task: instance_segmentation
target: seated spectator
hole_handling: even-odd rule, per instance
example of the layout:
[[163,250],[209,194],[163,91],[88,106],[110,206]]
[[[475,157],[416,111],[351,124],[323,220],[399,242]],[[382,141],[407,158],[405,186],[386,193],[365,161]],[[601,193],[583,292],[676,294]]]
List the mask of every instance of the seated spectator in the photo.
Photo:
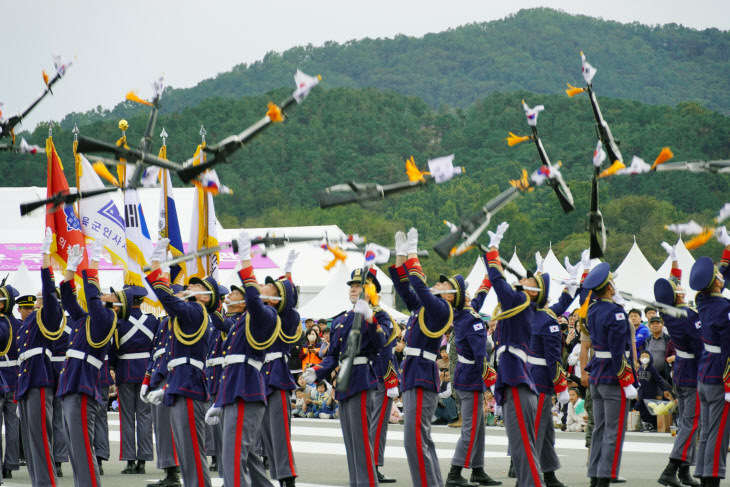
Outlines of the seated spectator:
[[557,402],[556,398],[553,394],[552,399],[552,406],[551,410],[553,417],[553,422],[556,428],[564,429],[564,420],[563,422],[564,414],[561,405]]
[[389,419],[389,423],[392,424],[398,424],[399,420],[401,419],[402,415],[399,409],[396,405],[396,402],[393,402]]
[[489,426],[493,426],[495,423],[495,414],[497,405],[491,389],[487,389],[484,393],[484,400],[483,405],[485,417],[486,425]]
[[576,432],[582,432],[585,427],[587,419],[587,414],[584,409],[584,401],[579,396],[577,389],[573,388],[569,392],[570,399],[568,405],[568,409],[566,426],[569,431]]
[[638,399],[634,408],[640,413],[642,421],[642,430],[647,431],[656,431],[657,427],[657,421],[656,416],[651,414],[644,400],[659,400],[667,396],[671,399],[669,392],[671,388],[670,384],[662,378],[653,364],[653,355],[647,350],[643,350],[639,356],[640,366],[637,371],[640,384],[638,395]]
[[315,391],[316,386],[317,385],[313,383],[311,384],[307,383],[303,375],[299,375],[297,379],[297,383],[299,387],[303,389],[306,394],[310,394]]
[[307,405],[305,402],[305,396],[306,394],[304,388],[300,387],[295,390],[296,398],[292,410],[292,416],[299,416],[300,412],[306,415],[307,409]]
[[[323,409],[326,405],[327,401],[331,396],[327,392],[327,388],[325,383],[322,381],[317,384],[316,390],[311,396],[313,408],[307,413],[307,417],[320,417],[320,415],[323,411]],[[327,420],[332,416],[328,416]]]
[[440,370],[449,368],[449,357],[446,344],[440,347],[439,355],[441,356],[437,360],[437,365]]
[[452,390],[450,382],[448,367],[440,370],[440,386],[439,401],[435,413],[435,420],[431,423],[436,425],[451,424],[459,418],[457,407],[452,395]]
[[302,365],[304,369],[321,363],[322,359],[319,355],[321,344],[317,329],[314,327],[306,332],[306,343],[302,348],[300,352],[300,356],[302,360]]

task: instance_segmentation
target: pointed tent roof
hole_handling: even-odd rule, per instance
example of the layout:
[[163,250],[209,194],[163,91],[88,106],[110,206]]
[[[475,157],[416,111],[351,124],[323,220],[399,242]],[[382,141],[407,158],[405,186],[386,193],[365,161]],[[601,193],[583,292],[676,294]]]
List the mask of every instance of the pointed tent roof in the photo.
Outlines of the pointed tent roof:
[[[694,301],[696,292],[689,287],[687,283],[689,278],[690,272],[695,260],[688,250],[680,237],[676,244],[676,248],[679,265],[682,275],[683,286],[685,290],[685,301]],[[668,257],[659,268],[651,277],[647,277],[637,292],[637,296],[649,300],[655,300],[653,289],[655,281],[660,278],[669,278],[672,264],[672,260]]]
[[316,320],[322,318],[331,318],[343,312],[352,308],[352,304],[349,299],[348,288],[346,284],[349,281],[351,273],[346,265],[342,263],[338,263],[333,270],[329,281],[322,291],[302,307],[298,308],[299,313],[302,319],[312,318]]
[[20,296],[27,295],[34,295],[41,291],[42,285],[40,272],[31,273],[23,261],[21,263],[18,270],[14,272],[11,279],[9,279],[9,284],[13,286],[18,291]]
[[[494,290],[490,290],[488,295],[481,310],[476,310],[486,314],[491,315],[498,303],[498,299]],[[512,256],[508,263],[511,268],[521,273],[526,273],[526,269],[520,261],[517,255],[515,248]],[[505,271],[505,277],[507,282],[511,284],[517,281],[517,278],[510,273]],[[478,289],[478,285],[471,291],[474,292]],[[481,283],[480,279],[479,283]]]
[[614,273],[617,277],[615,279],[615,284],[619,290],[634,294],[642,288],[643,286],[656,272],[641,251],[635,239],[632,247],[621,264],[615,269]]
[[543,261],[543,270],[550,275],[552,281],[550,285],[549,299],[548,303],[551,305],[557,302],[564,288],[564,286],[560,284],[560,281],[568,277],[568,273],[562,265],[550,247],[548,252]]

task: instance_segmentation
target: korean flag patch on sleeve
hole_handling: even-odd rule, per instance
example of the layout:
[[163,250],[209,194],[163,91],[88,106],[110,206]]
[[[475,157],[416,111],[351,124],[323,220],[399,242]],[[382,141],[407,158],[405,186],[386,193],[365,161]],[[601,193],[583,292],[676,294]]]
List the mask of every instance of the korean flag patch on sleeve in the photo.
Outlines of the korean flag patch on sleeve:
[[549,328],[550,332],[552,333],[556,333],[560,332],[560,326],[558,325],[551,325]]
[[483,329],[484,329],[483,323],[476,323],[478,324],[474,324],[473,327],[475,331],[479,331]]
[[617,320],[624,320],[625,318],[625,314],[623,313],[616,313],[615,318]]

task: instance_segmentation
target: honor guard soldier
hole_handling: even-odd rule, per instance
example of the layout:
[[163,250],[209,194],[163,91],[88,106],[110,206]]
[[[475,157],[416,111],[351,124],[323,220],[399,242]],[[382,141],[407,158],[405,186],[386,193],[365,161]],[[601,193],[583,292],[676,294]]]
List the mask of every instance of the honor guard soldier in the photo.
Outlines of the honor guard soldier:
[[636,381],[635,373],[630,362],[632,346],[632,331],[623,308],[613,300],[617,294],[609,263],[601,263],[590,271],[583,283],[583,287],[595,296],[595,301],[588,307],[587,318],[587,327],[595,354],[584,369],[589,372],[590,390],[593,401],[594,431],[590,453],[588,471],[592,486],[608,486],[612,479],[618,478],[628,413],[628,401],[637,397],[637,390],[633,385]]
[[[0,312],[9,322],[9,341],[6,353],[0,357],[0,373],[8,387],[8,391],[5,396],[1,411],[5,433],[5,449],[2,461],[2,478],[12,478],[12,470],[19,470],[19,421],[16,402],[14,400],[16,385],[18,377],[18,349],[16,338],[18,332],[23,322],[14,317],[12,311],[12,301],[0,301]],[[15,302],[19,307],[23,304],[33,306],[35,297],[31,296],[23,296],[22,299],[17,296]],[[6,285],[5,290],[11,290],[12,294],[19,295],[18,291]]]
[[694,476],[700,478],[702,486],[714,487],[720,485],[720,480],[726,476],[726,459],[728,447],[730,400],[730,369],[728,341],[730,334],[730,301],[722,295],[726,280],[730,277],[730,238],[723,226],[719,240],[726,246],[722,255],[721,265],[719,270],[709,257],[700,257],[693,265],[690,275],[690,287],[698,292],[695,299],[701,323],[701,331],[704,347],[698,366],[698,387],[701,417],[698,449]]
[[165,385],[149,393],[146,398],[154,405],[162,403],[170,408],[170,418],[176,450],[180,464],[183,482],[188,486],[211,487],[207,458],[204,451],[205,435],[205,407],[208,397],[204,372],[208,343],[208,314],[218,309],[220,298],[217,282],[211,276],[204,279],[194,277],[189,280],[187,294],[189,301],[175,296],[169,282],[169,274],[163,272],[159,262],[166,256],[169,239],[159,239],[151,257],[151,271],[146,278],[172,322],[170,343],[167,347],[168,360],[167,365],[168,373]]
[[348,386],[344,392],[335,391],[335,398],[339,403],[340,420],[347,456],[350,484],[357,487],[378,485],[372,444],[370,440],[369,409],[368,411],[370,391],[377,389],[378,379],[371,364],[374,357],[384,346],[387,338],[374,317],[373,311],[367,301],[359,298],[362,291],[362,278],[355,280],[356,273],[363,273],[361,269],[353,271],[349,285],[349,297],[354,306],[352,310],[340,315],[332,321],[332,339],[326,355],[321,363],[304,371],[303,376],[308,383],[326,380],[340,364],[340,354],[346,350],[356,313],[362,316],[360,349],[352,362]]
[[[5,459],[3,465],[3,478],[12,478],[12,471],[19,470],[20,464],[21,452],[23,447],[20,434],[20,426],[19,411],[17,401],[13,399],[13,403],[16,409],[16,413],[18,416],[18,432],[15,452],[12,451],[12,445],[8,444],[6,447]],[[37,296],[33,295],[26,295],[19,297],[16,301],[20,317],[20,325],[24,323],[25,319],[36,311]],[[19,329],[15,331],[16,339],[19,334]],[[16,366],[16,371],[21,370]],[[16,373],[16,379],[20,375]],[[16,360],[16,365],[20,363]]]
[[[18,321],[12,314],[12,310],[15,305],[15,300],[19,295],[18,291],[11,286],[5,284],[7,276],[0,283],[0,361],[6,361],[5,358],[14,344],[13,331],[19,328]],[[5,379],[5,373],[0,373],[0,411],[4,411],[7,400],[12,404],[13,400],[13,391]],[[0,476],[0,482],[2,482],[2,476]],[[6,436],[6,447],[8,441]],[[0,451],[2,446],[0,442]]]
[[131,308],[128,318],[118,321],[109,356],[109,364],[115,372],[119,407],[120,429],[120,453],[119,460],[128,462],[121,474],[145,474],[145,462],[153,460],[152,423],[152,415],[151,406],[140,398],[140,392],[147,368],[147,364],[151,360],[154,335],[158,326],[158,321],[154,316],[142,313],[141,305],[148,292],[143,286],[125,286],[124,290],[130,289],[134,300],[129,304]]
[[99,383],[102,399],[102,403],[101,407],[97,408],[97,414],[95,419],[94,442],[93,447],[100,474],[104,476],[103,461],[108,461],[110,456],[108,414],[109,395],[110,387],[116,385],[109,362],[109,354],[107,353],[104,363],[100,371]]
[[[147,487],[180,487],[179,465],[173,437],[170,416],[170,408],[162,403],[151,405],[153,411],[157,468],[165,470],[165,477],[157,482],[147,484]],[[148,368],[140,390],[140,398],[144,401],[148,401],[147,394],[150,389],[164,390],[168,372],[167,364],[171,353],[172,323],[168,315],[160,320],[160,324],[155,335],[152,360],[148,362]],[[182,297],[183,285],[172,284],[171,291],[178,297]]]
[[682,309],[688,313],[686,318],[679,318],[663,313],[663,319],[676,350],[676,357],[673,366],[673,381],[679,406],[677,420],[678,430],[668,464],[658,480],[659,484],[675,487],[700,485],[691,475],[690,468],[695,458],[700,418],[700,403],[697,397],[698,362],[704,349],[702,339],[700,318],[697,312],[686,304],[684,288],[681,283],[682,272],[679,267],[675,248],[666,244],[672,263],[671,275],[669,279],[659,278],[654,285],[654,295],[657,302]]
[[[230,320],[224,318],[222,304],[214,313],[210,313],[208,330],[209,338],[209,346],[206,361],[205,375],[209,398],[207,406],[211,406],[218,392],[218,388],[224,365],[223,343],[232,324]],[[218,460],[222,451],[222,434],[220,425],[206,425],[206,455],[212,457],[209,471],[219,471]],[[229,289],[219,285],[221,300],[229,293]]]
[[[442,336],[451,326],[453,318],[453,309],[450,303],[443,298],[435,296],[429,288],[417,257],[418,231],[411,227],[407,236],[400,232],[395,235],[397,264],[389,269],[396,290],[405,303],[411,313],[407,326],[405,341],[402,384],[405,421],[404,427],[405,447],[413,486],[421,487],[444,486],[434,443],[431,437],[431,423],[439,398],[439,375],[436,363]],[[449,290],[451,285],[447,283],[437,283],[435,290]]]
[[494,290],[499,301],[499,306],[492,319],[499,322],[496,329],[498,347],[496,352],[497,370],[497,378],[495,386],[495,400],[502,405],[506,431],[516,476],[520,485],[545,486],[539,471],[539,464],[536,446],[537,389],[527,369],[528,349],[531,337],[531,327],[538,298],[546,294],[535,277],[519,279],[518,288],[514,289],[506,282],[499,257],[498,247],[509,225],[504,221],[498,227],[496,233],[489,231],[490,241],[487,256],[487,271]]
[[132,295],[131,290],[101,296],[98,278],[98,265],[104,244],[98,239],[91,245],[89,269],[83,271],[84,289],[88,312],[79,305],[74,290],[74,274],[84,255],[84,248],[75,245],[68,253],[68,261],[61,289],[62,304],[72,320],[67,357],[60,375],[57,395],[62,398],[64,419],[68,429],[69,440],[68,445],[75,485],[79,487],[98,486],[100,481],[98,466],[91,449],[96,411],[102,400],[99,384],[99,374],[104,362],[109,342],[115,329],[118,317],[125,318],[130,310]]
[[[63,477],[62,463],[69,463],[68,440],[68,431],[64,421],[62,405],[62,398],[57,395],[60,374],[64,368],[64,364],[69,346],[69,339],[72,329],[73,320],[67,321],[60,336],[53,343],[51,361],[54,370],[55,378],[55,385],[54,390],[52,424],[53,422],[52,450],[56,471],[57,478]],[[60,288],[58,292],[60,298]]]
[[295,308],[298,298],[297,291],[291,279],[291,270],[298,254],[297,250],[291,250],[285,266],[285,276],[277,280],[267,277],[266,286],[275,286],[279,299],[272,302],[281,320],[281,327],[277,339],[269,346],[261,373],[267,398],[266,408],[261,429],[264,451],[269,460],[269,469],[271,478],[279,481],[280,485],[288,487],[294,486],[297,473],[291,442],[291,392],[297,387],[288,365],[290,345],[300,340],[302,332],[300,316]]
[[53,400],[56,380],[51,361],[53,342],[63,334],[67,319],[60,304],[50,260],[50,249],[54,239],[51,229],[47,229],[41,249],[43,261],[41,271],[42,293],[36,302],[36,310],[25,319],[18,333],[19,365],[19,374],[14,397],[18,404],[22,434],[26,454],[28,470],[32,485],[57,485],[51,441],[52,434]]
[[267,348],[279,337],[281,321],[269,297],[276,297],[276,288],[270,284],[260,288],[255,277],[251,260],[251,243],[247,232],[243,230],[238,237],[238,253],[241,264],[239,275],[245,292],[246,312],[231,329],[224,344],[225,364],[215,403],[206,414],[206,423],[211,424],[223,423],[223,448],[219,468],[222,468],[224,483],[231,486],[245,486],[270,484],[259,456],[253,451],[259,438],[266,402],[266,397],[261,372]]

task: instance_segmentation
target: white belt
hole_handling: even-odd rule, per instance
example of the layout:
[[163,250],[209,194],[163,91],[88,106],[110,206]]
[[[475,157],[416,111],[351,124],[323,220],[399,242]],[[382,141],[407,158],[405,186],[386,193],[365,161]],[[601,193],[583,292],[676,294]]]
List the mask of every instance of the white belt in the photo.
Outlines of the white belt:
[[96,358],[90,355],[85,353],[78,350],[69,349],[66,353],[66,357],[71,358],[78,359],[84,361],[86,361],[97,369],[101,369],[103,365],[103,361]]
[[119,356],[119,359],[125,360],[144,359],[150,358],[150,353],[148,352],[141,352],[137,353],[133,353],[123,354]]
[[534,365],[544,366],[548,366],[547,365],[546,359],[537,357],[529,356],[528,357],[527,362]]
[[63,356],[53,356],[50,358],[51,362],[61,362],[65,361],[66,357],[65,355]]
[[277,359],[281,358],[285,356],[285,354],[281,352],[272,352],[266,354],[264,362],[267,363],[271,362]]
[[410,347],[405,347],[404,352],[406,356],[420,356],[428,360],[432,361],[436,361],[437,357],[435,353],[428,352],[424,350],[418,348]]
[[685,352],[678,349],[676,349],[676,355],[684,359],[694,359],[695,357],[696,356],[692,353]]
[[499,358],[505,351],[509,351],[512,354],[516,356],[525,362],[529,360],[526,352],[516,347],[503,345],[497,349],[497,361]]
[[19,363],[29,359],[34,356],[44,353],[50,358],[52,357],[52,353],[49,349],[42,347],[35,347],[37,348],[30,349],[20,354],[18,359]]
[[194,366],[202,371],[204,370],[204,362],[194,359],[187,357],[177,358],[172,360],[168,362],[167,367],[168,371],[172,371],[176,367],[185,364],[189,364]]
[[707,344],[704,344],[704,347],[707,352],[714,353],[721,353],[721,349],[720,346],[711,345]]
[[[595,351],[594,356],[598,358],[605,359],[610,359],[613,357],[610,351]],[[630,356],[630,352],[625,350],[624,354],[627,358]]]
[[209,367],[217,366],[221,366],[225,364],[225,357],[215,357],[217,358],[208,359],[206,362],[206,366]]
[[234,364],[247,363],[259,371],[262,368],[263,364],[262,362],[249,358],[245,355],[241,354],[235,354],[226,356],[224,362],[226,366]]
[[370,359],[367,357],[355,357],[355,359],[353,361],[353,365],[363,365],[368,364],[370,363]]
[[470,360],[460,355],[458,355],[458,362],[465,364],[474,364],[476,363],[475,360]]
[[166,349],[164,348],[160,348],[154,352],[153,359],[155,360],[157,359],[165,353]]
[[5,361],[1,361],[0,364],[0,368],[13,367],[18,365],[18,361],[16,360],[10,360],[6,359]]

